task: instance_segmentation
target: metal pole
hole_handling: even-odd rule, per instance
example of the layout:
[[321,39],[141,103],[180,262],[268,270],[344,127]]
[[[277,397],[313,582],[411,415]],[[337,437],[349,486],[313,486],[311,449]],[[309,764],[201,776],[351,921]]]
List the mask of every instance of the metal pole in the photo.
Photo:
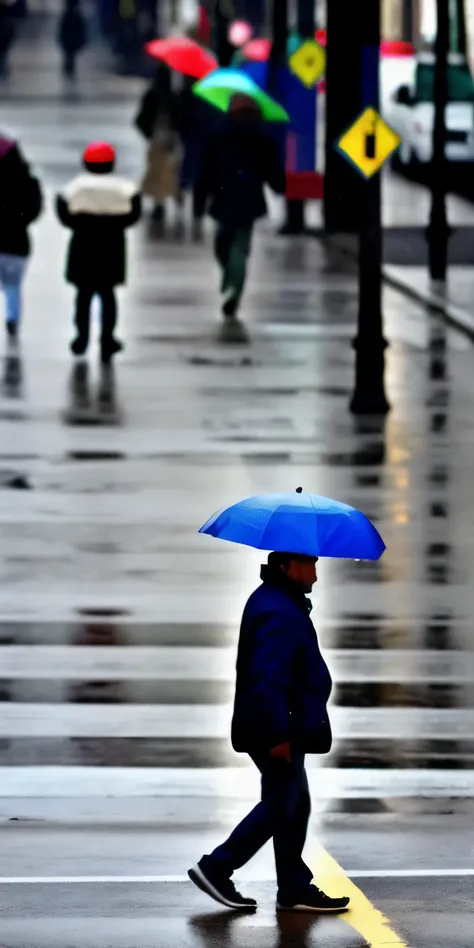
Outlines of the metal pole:
[[449,0],[437,0],[437,32],[435,46],[436,59],[434,85],[435,119],[433,133],[433,151],[430,172],[432,201],[429,225],[426,232],[428,243],[430,276],[432,280],[446,282],[448,251],[450,231],[447,220],[446,200],[447,176],[447,167],[445,157],[446,127],[446,108],[448,100],[448,68],[447,64],[449,47]]
[[465,5],[464,0],[456,0],[457,39],[457,51],[464,55],[467,55],[467,33],[465,9]]
[[288,29],[288,0],[273,0],[271,7],[271,25],[272,43],[270,55],[268,88],[270,93],[274,92],[277,74],[279,69],[285,61],[286,57],[286,53]]
[[402,39],[409,42],[413,40],[413,0],[403,0],[402,11]]
[[214,0],[213,35],[214,33],[213,44],[220,66],[228,66],[233,55],[234,50],[228,39],[228,33],[229,25],[234,15],[233,5],[232,0]]
[[[383,335],[382,302],[382,242],[380,174],[376,173],[365,183],[361,205],[359,244],[359,296],[358,333],[354,343],[356,354],[356,374],[355,387],[350,406],[352,413],[359,415],[385,415],[390,409],[385,393],[384,380],[385,350],[387,343]],[[371,106],[378,111],[379,107],[380,14],[380,0],[366,0],[359,8],[361,19],[362,90],[361,99],[362,108]],[[366,148],[374,147],[374,141],[367,142]]]
[[334,144],[354,120],[360,110],[360,49],[359,45],[360,17],[365,7],[365,1],[361,3],[354,0],[329,0],[327,8],[326,114],[325,170],[324,193],[324,224],[326,233],[359,233],[359,211],[362,192],[365,186],[362,181],[357,180],[352,169],[335,149]]
[[[281,233],[296,235],[305,233],[305,201],[300,199],[286,200],[286,220]],[[314,38],[315,26],[315,0],[298,0],[297,9],[297,29],[299,36],[303,39],[310,38]]]

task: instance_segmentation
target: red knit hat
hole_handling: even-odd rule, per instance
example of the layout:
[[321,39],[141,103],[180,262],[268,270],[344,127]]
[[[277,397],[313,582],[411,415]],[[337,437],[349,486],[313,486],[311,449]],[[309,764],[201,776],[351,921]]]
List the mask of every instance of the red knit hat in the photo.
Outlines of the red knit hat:
[[84,162],[88,164],[109,164],[115,162],[115,151],[113,147],[107,143],[103,142],[93,142],[85,149],[83,157]]

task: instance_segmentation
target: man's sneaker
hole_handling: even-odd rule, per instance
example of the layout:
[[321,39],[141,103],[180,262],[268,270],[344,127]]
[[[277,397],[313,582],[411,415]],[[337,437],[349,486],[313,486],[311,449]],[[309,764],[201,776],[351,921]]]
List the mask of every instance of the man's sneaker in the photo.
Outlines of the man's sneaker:
[[341,913],[347,911],[350,902],[350,898],[332,898],[328,896],[314,885],[310,885],[302,897],[295,902],[288,903],[277,901],[277,910],[282,911],[293,911],[323,913]]
[[230,317],[236,315],[238,304],[238,298],[235,291],[231,286],[227,290],[223,290],[222,295],[222,312],[224,316]]
[[239,321],[236,317],[227,317],[219,328],[218,337],[218,341],[227,343],[242,344],[247,344],[249,341],[249,337],[246,329],[243,323]]
[[18,333],[18,322],[9,320],[6,323],[6,330],[9,337],[16,340]]
[[107,364],[110,362],[112,357],[124,349],[124,344],[119,340],[113,337],[110,339],[101,343],[101,359],[102,363]]
[[231,879],[219,876],[208,869],[203,870],[202,861],[193,868],[188,871],[188,876],[195,885],[218,902],[230,908],[237,909],[254,909],[258,906],[255,900],[242,896],[236,889]]
[[77,356],[83,356],[87,349],[88,345],[88,341],[79,335],[75,340],[71,343],[70,348],[73,354]]

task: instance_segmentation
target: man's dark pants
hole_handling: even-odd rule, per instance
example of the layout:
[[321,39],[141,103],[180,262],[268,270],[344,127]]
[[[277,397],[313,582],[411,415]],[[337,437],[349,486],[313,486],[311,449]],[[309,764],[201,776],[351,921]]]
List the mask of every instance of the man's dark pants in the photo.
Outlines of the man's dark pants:
[[215,238],[215,254],[222,270],[222,281],[221,288],[222,292],[233,291],[233,299],[235,303],[235,311],[238,308],[245,284],[247,265],[247,261],[250,254],[253,225],[251,224],[245,227],[236,227],[220,222],[217,226]]
[[97,295],[101,298],[102,316],[102,331],[101,340],[102,348],[106,350],[113,336],[117,317],[117,308],[115,294],[112,286],[98,288],[82,287],[77,290],[75,321],[79,338],[83,341],[85,349],[89,343],[90,321],[90,311],[93,297]]
[[278,887],[277,900],[290,903],[306,891],[313,878],[313,873],[305,864],[302,858],[311,808],[308,781],[304,766],[304,755],[293,752],[291,764],[272,758],[268,752],[251,755],[262,776],[261,785],[261,801],[243,820],[224,843],[203,859],[203,867],[228,877],[248,862],[269,839],[273,837]]

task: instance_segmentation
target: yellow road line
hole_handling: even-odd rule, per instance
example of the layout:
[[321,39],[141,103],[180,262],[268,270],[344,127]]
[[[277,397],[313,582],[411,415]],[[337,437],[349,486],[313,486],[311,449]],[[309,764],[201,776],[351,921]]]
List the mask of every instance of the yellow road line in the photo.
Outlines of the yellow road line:
[[407,948],[407,944],[399,934],[392,928],[389,920],[377,909],[357,886],[348,877],[340,865],[323,847],[319,847],[313,867],[315,881],[320,888],[332,897],[341,897],[348,896],[351,900],[351,909],[340,917],[363,937],[369,948]]

